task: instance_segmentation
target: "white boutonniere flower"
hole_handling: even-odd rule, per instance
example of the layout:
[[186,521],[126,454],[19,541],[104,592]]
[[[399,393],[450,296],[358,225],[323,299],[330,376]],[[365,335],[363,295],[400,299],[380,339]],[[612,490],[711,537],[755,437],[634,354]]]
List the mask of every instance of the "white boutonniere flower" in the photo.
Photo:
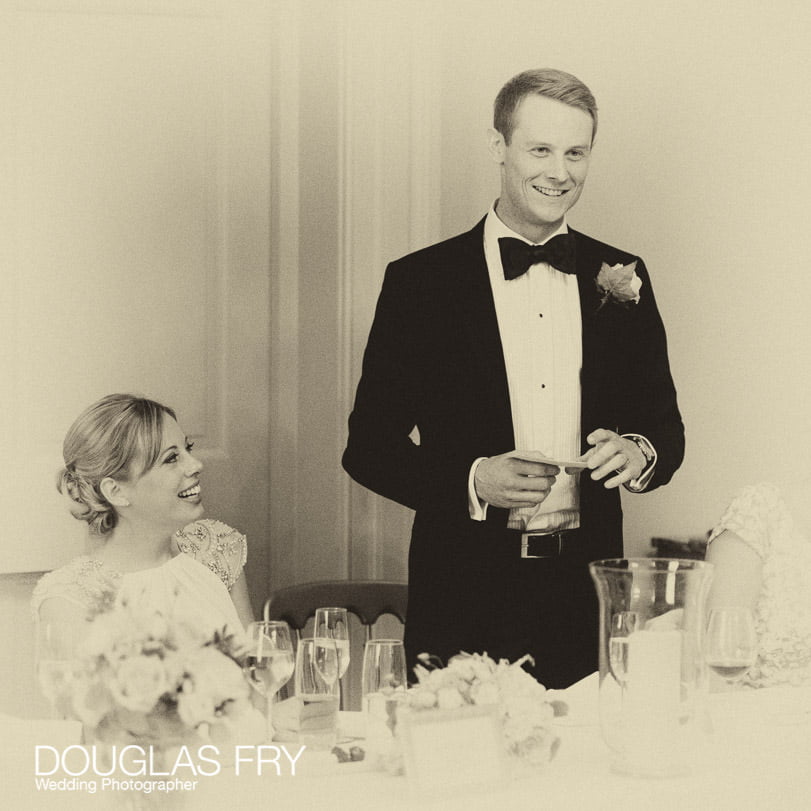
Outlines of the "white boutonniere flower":
[[596,279],[597,288],[601,294],[600,309],[609,301],[625,306],[638,303],[640,299],[639,292],[643,282],[636,273],[636,260],[627,265],[619,263],[611,266],[603,262]]

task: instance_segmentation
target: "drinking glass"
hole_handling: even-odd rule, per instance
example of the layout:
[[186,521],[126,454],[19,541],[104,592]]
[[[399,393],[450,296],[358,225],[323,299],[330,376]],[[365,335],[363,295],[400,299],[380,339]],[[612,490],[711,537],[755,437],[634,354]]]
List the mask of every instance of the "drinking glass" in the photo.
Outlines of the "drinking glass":
[[[333,639],[338,655],[338,670],[337,677],[339,681],[343,678],[348,668],[350,660],[350,652],[349,629],[347,609],[339,607],[324,607],[316,609],[313,631],[313,637],[317,639]],[[341,694],[341,684],[339,684],[339,698]]]
[[322,638],[304,638],[299,641],[295,669],[295,689],[299,720],[299,742],[314,749],[329,749],[336,744],[339,695],[338,684],[338,654],[334,639]]
[[76,663],[77,647],[81,637],[81,632],[74,623],[64,620],[49,620],[36,622],[35,658],[38,682],[43,693],[60,716],[65,717],[70,704],[69,693]]
[[709,667],[731,685],[736,685],[755,661],[757,650],[757,638],[753,613],[750,609],[743,607],[717,607],[710,610],[705,639],[705,659]]
[[407,688],[405,651],[402,641],[393,639],[367,640],[364,651],[362,681],[362,693],[363,707],[366,718],[366,733],[367,751],[372,757],[384,758],[394,744],[397,706],[404,700]]
[[289,627],[285,621],[261,621],[250,623],[247,630],[248,652],[244,669],[250,685],[265,699],[266,728],[267,742],[272,742],[273,735],[272,716],[272,706],[274,695],[291,678],[294,667],[293,647]]
[[348,618],[346,609],[338,607],[324,607],[316,609],[313,636],[316,640],[325,638],[334,640],[335,645],[338,655],[338,679],[343,678],[349,665],[350,658]]

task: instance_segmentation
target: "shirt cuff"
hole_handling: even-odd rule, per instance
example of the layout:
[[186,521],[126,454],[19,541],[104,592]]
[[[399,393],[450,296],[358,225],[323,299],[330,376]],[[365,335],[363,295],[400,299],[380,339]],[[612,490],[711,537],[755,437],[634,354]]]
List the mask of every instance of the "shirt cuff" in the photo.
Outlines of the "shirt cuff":
[[479,499],[475,489],[475,474],[479,464],[488,457],[479,457],[472,463],[469,475],[468,484],[468,502],[470,519],[481,522],[486,519],[488,503]]
[[639,476],[625,483],[624,486],[628,491],[636,493],[643,492],[649,483],[653,475],[658,457],[656,450],[650,441],[643,435],[632,433],[628,433],[621,436],[634,442],[642,452],[646,460],[646,464]]

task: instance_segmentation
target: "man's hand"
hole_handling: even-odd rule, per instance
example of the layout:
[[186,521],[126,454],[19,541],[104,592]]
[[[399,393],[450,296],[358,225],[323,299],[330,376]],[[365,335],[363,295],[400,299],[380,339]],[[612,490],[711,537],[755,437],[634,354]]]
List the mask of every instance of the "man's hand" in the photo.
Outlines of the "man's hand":
[[537,506],[546,499],[561,469],[557,466],[515,458],[511,453],[483,459],[476,468],[474,483],[477,496],[483,501],[493,506],[507,509]]
[[583,458],[589,465],[592,480],[600,480],[611,474],[615,474],[603,483],[607,489],[615,488],[639,477],[646,465],[646,459],[636,443],[613,432],[606,429],[597,429],[587,437],[587,442],[594,447],[585,454]]

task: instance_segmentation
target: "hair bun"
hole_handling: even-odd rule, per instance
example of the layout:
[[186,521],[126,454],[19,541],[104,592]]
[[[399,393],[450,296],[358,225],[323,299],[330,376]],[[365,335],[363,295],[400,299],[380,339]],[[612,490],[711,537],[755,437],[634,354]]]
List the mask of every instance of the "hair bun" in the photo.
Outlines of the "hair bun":
[[89,481],[73,470],[70,464],[57,473],[57,488],[59,492],[67,496],[71,502],[69,506],[70,512],[76,519],[87,522],[92,532],[103,535],[110,531],[114,527],[115,519],[113,508]]

